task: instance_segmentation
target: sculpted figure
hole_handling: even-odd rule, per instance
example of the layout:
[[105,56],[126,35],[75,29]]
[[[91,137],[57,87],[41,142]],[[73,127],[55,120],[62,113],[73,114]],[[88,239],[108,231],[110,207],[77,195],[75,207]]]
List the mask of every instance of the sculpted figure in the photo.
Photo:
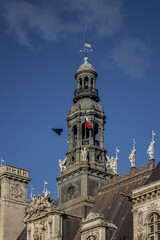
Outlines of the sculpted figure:
[[129,155],[129,159],[131,163],[131,167],[134,167],[135,165],[135,159],[136,149],[132,149],[131,152],[130,157]]
[[65,172],[66,169],[67,157],[62,161],[60,158],[59,162],[60,170],[63,171],[64,170]]
[[150,143],[147,153],[149,155],[150,159],[153,159],[154,157],[154,153],[155,141],[154,140],[151,142]]
[[82,158],[83,160],[87,160],[87,151],[85,146],[84,149],[81,149]]
[[117,169],[118,157],[116,157],[113,162],[112,165],[112,167],[114,174],[117,174]]
[[112,169],[114,174],[117,174],[117,167],[118,159],[117,155],[114,159],[113,155],[110,159],[106,154],[107,163],[106,166],[107,169],[109,165],[111,170]]
[[113,166],[114,157],[112,156],[110,159],[109,156],[105,155],[107,156],[105,156],[107,161],[106,166],[107,169],[109,165],[111,169]]

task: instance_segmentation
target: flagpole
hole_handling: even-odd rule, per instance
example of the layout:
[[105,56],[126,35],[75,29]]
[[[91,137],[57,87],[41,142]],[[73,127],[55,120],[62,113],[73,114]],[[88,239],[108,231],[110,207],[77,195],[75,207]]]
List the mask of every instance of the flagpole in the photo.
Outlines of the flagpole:
[[64,138],[64,137],[60,135],[61,139],[62,137],[69,145],[69,141]]

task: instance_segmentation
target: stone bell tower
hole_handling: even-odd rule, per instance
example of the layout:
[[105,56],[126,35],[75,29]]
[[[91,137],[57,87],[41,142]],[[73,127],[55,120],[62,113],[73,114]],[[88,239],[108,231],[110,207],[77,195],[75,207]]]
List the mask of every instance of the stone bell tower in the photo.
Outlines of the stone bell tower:
[[[77,83],[77,88],[74,93],[73,105],[69,112],[67,119],[69,132],[69,149],[66,155],[65,161],[66,165],[65,170],[60,172],[57,178],[58,186],[58,197],[60,208],[71,214],[75,214],[81,217],[85,217],[95,202],[95,197],[97,193],[100,183],[110,177],[106,170],[105,163],[105,156],[106,152],[104,148],[103,131],[104,131],[105,117],[103,109],[99,104],[99,100],[98,91],[95,86],[97,74],[92,65],[88,63],[88,58],[84,57],[84,62],[79,68],[75,76]],[[86,126],[86,117],[87,117],[92,127],[90,130]]]

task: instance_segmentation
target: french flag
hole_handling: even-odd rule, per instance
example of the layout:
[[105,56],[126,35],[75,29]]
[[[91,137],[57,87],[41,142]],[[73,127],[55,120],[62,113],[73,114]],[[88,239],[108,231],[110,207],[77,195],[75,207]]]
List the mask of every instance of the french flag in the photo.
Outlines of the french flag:
[[89,129],[93,128],[92,127],[88,119],[89,118],[85,116],[86,127]]

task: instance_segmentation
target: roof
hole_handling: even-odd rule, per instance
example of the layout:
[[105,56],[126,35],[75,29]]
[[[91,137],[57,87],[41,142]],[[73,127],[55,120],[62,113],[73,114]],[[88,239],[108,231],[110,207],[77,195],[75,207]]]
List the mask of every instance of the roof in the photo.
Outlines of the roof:
[[160,180],[160,162],[159,162],[150,176],[147,180],[145,184],[145,185],[156,181]]
[[27,240],[27,227],[25,227],[17,239],[18,240]]
[[[118,179],[118,175],[117,177],[117,181],[116,182],[113,178],[112,183],[109,183],[102,188],[97,196],[96,201],[96,203],[93,208],[92,211],[96,212],[103,213],[106,220],[116,225],[117,227],[114,237],[115,240],[126,239],[133,239],[133,222],[132,205],[131,201],[127,201],[130,195],[132,190],[145,184],[146,184],[147,180],[150,176],[153,170],[153,168],[148,167],[139,172],[138,171],[132,174],[130,170],[130,174],[126,176],[125,174],[123,179]],[[125,195],[128,195],[128,198],[121,195],[123,194],[120,193],[125,193]]]

